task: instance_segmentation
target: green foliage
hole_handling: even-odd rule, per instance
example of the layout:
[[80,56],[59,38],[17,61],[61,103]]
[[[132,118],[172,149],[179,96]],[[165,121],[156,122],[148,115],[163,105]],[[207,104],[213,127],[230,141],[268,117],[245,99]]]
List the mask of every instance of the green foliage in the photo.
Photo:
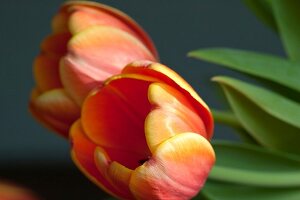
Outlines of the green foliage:
[[232,108],[237,118],[243,126],[256,141],[265,146],[274,149],[285,151],[292,153],[300,153],[300,149],[297,142],[300,141],[300,125],[299,121],[300,117],[300,104],[294,102],[276,93],[248,83],[227,77],[215,77],[213,80],[217,82],[221,85]]
[[[282,95],[270,90],[228,77],[216,77],[212,79],[219,83],[222,87],[237,119],[236,124],[229,124],[235,128],[237,123],[242,125],[242,126],[252,138],[260,144],[269,148],[276,149],[293,153],[300,153],[297,141],[300,141],[300,104]],[[290,61],[279,57],[246,51],[221,48],[215,49],[207,49],[194,51],[189,53],[190,56],[208,61],[213,63],[220,64],[226,67],[257,77],[266,81],[270,81],[292,89],[296,93],[300,93],[300,70],[299,63]],[[228,119],[222,118],[220,122],[228,123]]]
[[252,52],[248,51],[231,49],[227,48],[211,48],[207,49],[204,49],[193,51],[188,54],[191,57],[218,64],[231,69],[270,81],[277,83],[294,90],[300,92],[300,63],[290,61],[286,59],[276,56],[265,54]]
[[201,191],[201,195],[205,197],[205,198],[196,197],[195,199],[203,200],[300,200],[300,188],[270,188],[258,187],[230,184],[216,181],[208,180],[205,185],[204,189]]
[[210,175],[210,179],[220,181],[245,185],[268,187],[300,187],[300,159],[294,158],[290,155],[281,153],[278,151],[273,151],[254,145],[225,141],[214,141],[213,146],[217,156],[217,161]]
[[299,22],[300,16],[300,1],[298,0],[275,0],[271,1],[270,1],[272,5],[273,11],[276,21],[280,36],[283,44],[290,59],[293,60],[300,61],[300,20]]
[[244,0],[245,4],[256,14],[258,18],[275,31],[277,31],[277,26],[273,13],[272,9],[271,4],[268,0]]
[[300,1],[296,0],[243,0],[265,24],[277,32],[285,48],[288,58],[284,58],[273,55],[226,48],[211,48],[192,51],[187,55],[191,57],[216,64],[256,78],[255,84],[236,79],[231,77],[221,76],[213,77],[213,81],[217,82],[223,90],[232,110],[227,112],[212,110],[216,122],[228,125],[237,130],[242,139],[243,143],[221,142],[215,142],[214,147],[217,157],[217,161],[202,192],[194,199],[223,200],[248,200],[252,199],[261,200],[296,200],[300,199],[300,148],[299,144],[300,138],[300,22]]
[[295,158],[287,154],[282,153],[278,151],[271,151],[264,148],[253,145],[248,145],[240,143],[225,141],[215,141],[213,145],[217,155],[217,161],[209,177],[209,178],[201,192],[195,199],[220,200],[254,200],[278,200],[287,199],[296,200],[300,199],[300,157]]
[[213,117],[216,123],[219,123],[231,126],[233,128],[237,131],[236,132],[240,138],[240,139],[246,143],[254,144],[258,144],[256,140],[244,129],[242,125],[238,120],[233,112],[229,111],[224,111],[214,110],[213,108],[212,113],[213,113]]
[[257,17],[272,29],[279,33],[280,37],[285,48],[288,56],[291,60],[300,61],[300,29],[299,22],[300,14],[299,10],[300,6],[300,0],[244,0],[245,4],[257,15]]

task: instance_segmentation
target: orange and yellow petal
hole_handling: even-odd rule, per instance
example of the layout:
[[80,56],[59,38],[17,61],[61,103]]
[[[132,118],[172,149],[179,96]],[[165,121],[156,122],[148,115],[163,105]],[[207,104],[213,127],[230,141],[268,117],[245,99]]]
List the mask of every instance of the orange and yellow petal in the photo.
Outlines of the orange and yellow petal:
[[[125,67],[125,65],[138,59],[143,59],[153,61],[155,61],[155,59],[149,50],[145,46],[145,45],[136,38],[122,30],[113,27],[105,26],[93,26],[75,35],[70,41],[68,45],[68,49],[71,54],[80,55],[80,57],[91,58],[87,60],[94,64],[98,64],[99,60],[95,60],[91,59],[92,57],[99,56],[104,60],[107,59],[107,61],[102,61],[113,66],[115,66],[119,69]],[[117,55],[111,55],[111,53],[115,54]]]
[[44,54],[41,54],[35,59],[33,69],[34,73],[34,77],[38,88],[41,92],[45,92],[45,91],[57,88],[61,88],[62,86],[60,79],[59,72],[59,58],[57,57],[51,57]]
[[209,142],[203,137],[195,133],[181,133],[167,140],[159,145],[156,150],[151,159],[135,170],[132,174],[129,186],[134,196],[138,199],[150,200],[155,199],[166,199],[179,200],[190,199],[199,192],[206,180],[215,160],[215,154]]
[[203,121],[205,125],[208,139],[212,138],[213,130],[213,118],[211,113],[208,107],[204,102],[197,94],[188,83],[175,72],[169,68],[159,63],[155,63],[141,60],[142,61],[136,61],[126,66],[122,71],[122,73],[127,74],[138,74],[155,77],[161,80],[159,82],[165,83],[177,89],[181,93],[189,100],[191,105],[193,105],[197,113]]
[[135,36],[138,36],[134,31],[130,29],[127,24],[122,21],[117,17],[111,13],[106,10],[99,7],[95,9],[95,7],[90,7],[84,6],[74,5],[69,7],[69,12],[71,13],[69,19],[69,28],[71,33],[75,34],[89,27],[97,25],[104,26],[109,26],[117,28],[127,32]]
[[73,160],[79,169],[93,182],[105,191],[110,194],[115,196],[119,196],[121,195],[119,191],[115,189],[102,173],[99,171],[96,165],[94,158],[94,154],[97,147],[97,146],[88,139],[84,133],[81,126],[80,120],[77,120],[72,126],[70,132],[70,139],[72,143],[72,148],[71,155]]
[[60,63],[60,74],[62,78],[62,81],[67,93],[72,97],[78,106],[80,106],[85,98],[92,89],[102,83],[102,80],[111,75],[105,71],[99,69],[94,66],[79,60],[76,57],[68,56],[62,59]]
[[98,26],[89,28],[81,32],[72,38],[68,46],[69,52],[63,63],[60,67],[60,74],[64,86],[68,92],[76,101],[80,105],[90,90],[98,83],[103,81],[112,75],[120,73],[123,67],[130,62],[137,59],[145,59],[154,60],[154,58],[145,46],[137,39],[125,32],[111,27]]
[[41,44],[41,49],[42,53],[47,54],[45,55],[51,56],[60,57],[66,54],[67,50],[67,44],[71,37],[71,34],[67,32],[64,32],[60,33],[55,33],[46,37]]
[[59,11],[53,18],[51,22],[51,24],[52,32],[56,34],[58,33],[69,32],[68,27],[69,14],[66,9],[62,7]]
[[109,82],[109,84],[105,85],[88,97],[85,102],[82,109],[82,122],[85,132],[92,141],[105,149],[114,149],[115,151],[119,150],[120,153],[125,152],[131,153],[130,158],[124,163],[119,160],[115,160],[122,164],[133,169],[139,165],[139,161],[146,159],[150,154],[146,141],[144,133],[144,121],[151,108],[147,98],[148,89],[150,82],[142,80],[127,78],[121,78]]
[[148,146],[152,152],[155,151],[156,147],[162,142],[177,134],[185,132],[194,132],[199,134],[206,138],[207,134],[202,119],[197,115],[195,110],[183,94],[178,91],[170,86],[163,83],[154,83],[149,86],[148,98],[150,102],[154,108],[149,114],[146,119],[145,124],[145,134]]
[[64,32],[50,35],[44,39],[41,45],[41,51],[40,55],[35,58],[33,69],[34,75],[37,85],[37,87],[41,93],[49,90],[59,88],[63,86],[61,82],[59,72],[59,64],[61,56],[65,55],[67,50],[67,43],[70,38],[71,37],[69,33]]
[[39,95],[36,95],[37,92],[33,92],[32,98],[30,101],[30,110],[35,117],[48,127],[58,132],[65,137],[67,137],[69,129],[72,123],[80,117],[80,109],[67,95],[63,89],[55,89],[46,92]]
[[[124,31],[130,34],[138,39],[149,49],[156,59],[158,59],[158,54],[154,45],[152,41],[148,35],[134,20],[124,13],[116,9],[100,3],[92,2],[74,1],[65,3],[63,7],[61,8],[60,13],[68,13],[70,17],[68,25],[69,30],[74,34],[87,28],[93,26],[110,26]],[[60,24],[58,20],[57,20],[56,24]]]
[[122,197],[122,199],[133,199],[133,197],[130,190],[129,189],[129,183],[131,176],[132,170],[118,163],[119,162],[112,161],[103,149],[98,147],[95,152],[95,162],[97,167],[100,172],[111,184],[115,189],[119,191],[119,193]]

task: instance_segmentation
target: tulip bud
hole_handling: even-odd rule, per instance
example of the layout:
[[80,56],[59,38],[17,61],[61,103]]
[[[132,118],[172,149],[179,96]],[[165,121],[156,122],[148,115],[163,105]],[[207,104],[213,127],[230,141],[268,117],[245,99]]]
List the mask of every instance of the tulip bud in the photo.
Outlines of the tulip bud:
[[44,40],[41,45],[41,51],[35,60],[34,65],[34,77],[36,82],[36,86],[32,93],[30,101],[30,111],[41,123],[67,138],[70,125],[80,116],[80,107],[82,102],[91,89],[96,85],[102,82],[109,77],[120,72],[124,66],[133,61],[138,59],[157,60],[157,53],[151,40],[138,24],[125,14],[113,8],[98,3],[79,1],[72,1],[63,5],[53,20],[52,27],[53,33]]
[[75,122],[71,129],[72,153],[73,160],[82,171],[96,184],[110,194],[122,199],[181,199],[189,199],[195,196],[202,187],[215,161],[215,154],[209,142],[213,132],[213,119],[208,107],[192,88],[175,72],[163,65],[146,61],[137,61],[125,67],[120,74],[112,77],[103,83],[100,87],[93,90],[83,103],[81,118]]

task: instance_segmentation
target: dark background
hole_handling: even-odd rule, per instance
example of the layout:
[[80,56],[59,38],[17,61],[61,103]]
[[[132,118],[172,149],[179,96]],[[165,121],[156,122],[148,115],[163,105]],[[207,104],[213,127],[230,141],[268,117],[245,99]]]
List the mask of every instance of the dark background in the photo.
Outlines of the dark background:
[[[59,0],[23,0],[1,1],[0,12],[0,63],[1,69],[0,74],[1,100],[0,125],[1,129],[0,136],[0,178],[13,180],[32,189],[45,199],[100,199],[102,193],[75,168],[69,156],[69,143],[39,125],[28,113],[27,106],[30,92],[34,85],[32,74],[32,61],[39,51],[39,45],[41,41],[50,31],[50,21],[60,5],[63,1]],[[105,0],[101,2],[117,8],[134,18],[151,36],[160,54],[161,62],[174,69],[191,83],[208,105],[215,108],[222,108],[226,107],[216,85],[209,80],[214,75],[234,73],[217,66],[185,57],[188,51],[200,48],[213,47],[228,47],[258,51],[282,55],[283,51],[277,35],[261,24],[243,4],[241,0],[187,0],[183,1],[151,0],[109,1]],[[233,138],[232,130],[217,125],[215,136],[219,138]]]

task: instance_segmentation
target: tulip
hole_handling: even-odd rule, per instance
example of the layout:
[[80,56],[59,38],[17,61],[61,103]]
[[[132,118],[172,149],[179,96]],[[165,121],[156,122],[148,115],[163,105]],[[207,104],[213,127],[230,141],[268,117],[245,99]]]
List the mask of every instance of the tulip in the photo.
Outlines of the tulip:
[[0,181],[0,199],[3,200],[38,200],[38,199],[32,192],[17,185],[12,183]]
[[80,107],[84,99],[92,88],[111,76],[120,73],[123,67],[129,63],[138,59],[157,60],[157,53],[151,40],[138,24],[126,15],[115,9],[98,3],[79,1],[72,1],[63,5],[56,16],[54,17],[52,25],[53,33],[44,40],[41,45],[41,51],[35,60],[34,65],[34,76],[36,83],[35,89],[33,89],[30,101],[30,111],[41,123],[58,133],[66,137],[68,136],[69,127],[80,115]]
[[81,118],[75,122],[71,128],[70,138],[72,142],[72,157],[75,163],[88,178],[104,190],[114,196],[121,199],[147,199],[151,200],[158,199],[189,199],[196,195],[202,187],[215,161],[215,154],[209,142],[213,132],[213,119],[209,108],[190,86],[176,73],[164,65],[147,61],[135,61],[124,68],[120,74],[110,78],[91,92],[82,105]]

